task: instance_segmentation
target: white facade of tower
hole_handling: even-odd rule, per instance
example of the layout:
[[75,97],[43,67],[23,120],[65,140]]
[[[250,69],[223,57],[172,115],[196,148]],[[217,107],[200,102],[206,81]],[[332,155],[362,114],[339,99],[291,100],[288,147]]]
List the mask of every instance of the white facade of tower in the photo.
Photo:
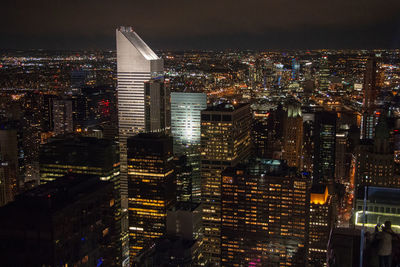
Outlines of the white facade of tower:
[[132,136],[145,131],[145,83],[151,79],[163,75],[163,60],[158,57],[137,34],[133,31],[132,27],[121,27],[116,30],[117,62],[117,86],[119,135],[120,155],[120,176],[122,217],[122,234],[123,266],[129,266],[128,223],[127,215],[128,203],[127,155],[127,139]]
[[127,195],[128,191],[127,174],[127,138],[133,136],[138,133],[145,131],[145,87],[144,83],[152,78],[163,75],[163,60],[156,55],[131,27],[121,27],[116,30],[117,58],[118,106],[119,132],[120,153],[121,175],[121,199],[123,208],[127,208]]
[[[179,92],[171,92],[171,129],[172,135],[174,139],[174,152],[179,152],[179,149],[175,146],[183,146],[193,144],[199,144],[201,131],[200,132],[201,124],[201,111],[207,108],[207,96],[205,93]],[[176,148],[178,151],[175,151]]]

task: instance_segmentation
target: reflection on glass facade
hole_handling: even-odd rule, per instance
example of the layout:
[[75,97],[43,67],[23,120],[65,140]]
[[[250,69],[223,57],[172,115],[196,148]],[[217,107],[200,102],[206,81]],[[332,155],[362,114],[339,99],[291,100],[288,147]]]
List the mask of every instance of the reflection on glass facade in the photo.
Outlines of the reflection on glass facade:
[[172,134],[174,138],[174,152],[176,153],[180,151],[183,146],[191,144],[200,144],[200,131],[201,111],[207,108],[207,97],[205,93],[197,93],[175,92],[171,92],[171,106],[172,128]]

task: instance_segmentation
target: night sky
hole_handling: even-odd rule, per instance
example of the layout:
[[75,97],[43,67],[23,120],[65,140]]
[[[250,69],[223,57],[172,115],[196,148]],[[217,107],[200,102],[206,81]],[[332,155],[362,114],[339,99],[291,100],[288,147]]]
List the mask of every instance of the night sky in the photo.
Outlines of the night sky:
[[38,48],[53,49],[115,49],[115,28],[120,25],[132,25],[142,38],[153,47],[157,49],[266,49],[365,48],[400,48],[400,0],[247,0],[243,1],[237,0],[125,0],[0,0],[0,48],[34,49]]

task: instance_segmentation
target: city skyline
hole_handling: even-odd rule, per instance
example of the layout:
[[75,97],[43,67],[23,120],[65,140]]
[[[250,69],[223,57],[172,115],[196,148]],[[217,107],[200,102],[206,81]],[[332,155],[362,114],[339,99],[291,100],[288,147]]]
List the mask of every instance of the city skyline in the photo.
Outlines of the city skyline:
[[[2,51],[0,58],[0,219],[1,265],[18,266],[156,266],[285,266],[328,267],[357,266],[374,267],[373,261],[400,263],[400,243],[392,242],[400,225],[400,50],[379,49],[343,50],[285,50],[280,45],[280,51],[228,50],[156,50],[150,40],[170,38],[178,42],[183,38],[201,38],[207,44],[219,45],[211,38],[206,40],[203,34],[225,36],[229,34],[245,45],[252,43],[242,36],[262,36],[268,29],[268,17],[248,19],[250,14],[267,16],[270,11],[260,9],[252,0],[241,10],[231,2],[223,0],[212,5],[206,0],[201,3],[174,1],[170,4],[154,2],[134,5],[139,10],[150,10],[144,35],[129,22],[115,28],[115,50],[25,50]],[[312,2],[305,5],[269,2],[265,7],[280,7],[272,17],[279,26],[275,31],[279,32],[320,25],[328,34],[334,25],[349,29],[348,24],[366,26],[366,22],[379,25],[383,12],[388,21],[395,10],[368,0],[361,9],[353,3],[343,4],[347,9],[337,18],[338,11],[331,4]],[[58,34],[52,33],[52,26],[35,29],[35,21],[26,28],[50,33],[57,43],[57,34],[96,36],[99,32],[89,30],[108,24],[112,16],[97,24],[93,16],[104,14],[102,2],[90,6],[86,24],[68,33],[91,2],[74,5],[78,10],[70,26],[60,27]],[[182,14],[188,6],[197,8],[185,25],[172,25],[182,19],[164,20],[180,10]],[[206,13],[222,15],[194,28],[197,16]],[[111,6],[107,12],[119,11],[119,18],[122,22],[133,6],[125,1],[125,10]],[[294,47],[303,45],[295,35],[284,35]],[[321,14],[305,19],[311,6],[319,7]],[[47,9],[66,7],[63,15],[68,13],[68,6],[55,1]],[[368,17],[370,7],[382,8]],[[228,2],[224,14],[217,9]],[[39,5],[31,12],[47,10]],[[166,31],[171,26],[175,33]]]

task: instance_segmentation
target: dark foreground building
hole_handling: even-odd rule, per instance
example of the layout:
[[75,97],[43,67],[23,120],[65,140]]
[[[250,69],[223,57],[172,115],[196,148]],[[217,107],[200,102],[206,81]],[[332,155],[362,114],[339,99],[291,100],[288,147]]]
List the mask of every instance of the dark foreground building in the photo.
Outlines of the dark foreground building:
[[119,229],[113,238],[115,242],[114,247],[120,250],[120,256],[116,259],[117,263],[128,260],[128,237],[127,214],[121,210],[120,183],[120,165],[117,144],[111,140],[103,139],[99,139],[92,137],[85,137],[74,135],[58,136],[52,139],[47,143],[41,146],[40,151],[40,168],[41,184],[53,181],[68,174],[78,174],[93,175],[104,181],[111,181],[114,186],[114,200],[115,202],[114,209],[116,229]]
[[328,253],[327,258],[329,267],[354,266],[360,266],[360,238],[361,232],[359,229],[345,228],[335,228],[330,235],[329,239],[328,248]]
[[112,245],[115,228],[113,207],[115,204],[113,184],[109,182],[101,181],[98,176],[80,175],[68,175],[53,182],[40,186],[17,197],[15,201],[0,209],[0,257],[2,266],[115,266],[115,260],[118,255],[118,249]]

